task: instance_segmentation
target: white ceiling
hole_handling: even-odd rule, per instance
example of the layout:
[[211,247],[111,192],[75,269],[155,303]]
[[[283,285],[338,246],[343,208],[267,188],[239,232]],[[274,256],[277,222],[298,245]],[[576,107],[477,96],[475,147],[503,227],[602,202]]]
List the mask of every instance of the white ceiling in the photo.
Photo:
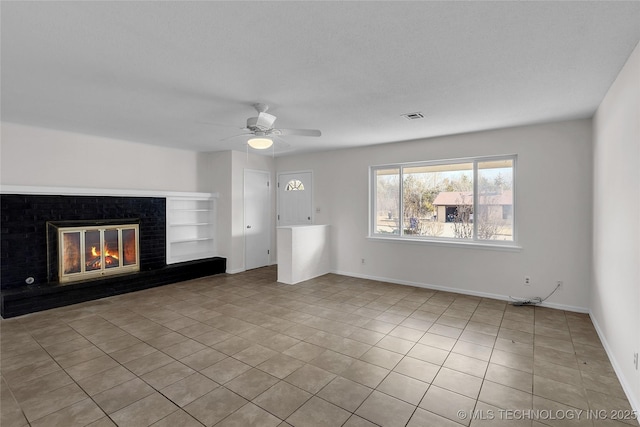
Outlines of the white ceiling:
[[[243,149],[244,138],[221,139],[241,133],[247,118],[255,115],[251,103],[262,102],[271,105],[269,112],[277,116],[276,127],[321,129],[321,138],[289,137],[276,147],[281,154],[376,144],[510,126],[591,116],[640,38],[640,2],[176,2],[1,2],[1,119],[7,121],[197,151]],[[426,118],[410,122],[400,115],[420,111]]]

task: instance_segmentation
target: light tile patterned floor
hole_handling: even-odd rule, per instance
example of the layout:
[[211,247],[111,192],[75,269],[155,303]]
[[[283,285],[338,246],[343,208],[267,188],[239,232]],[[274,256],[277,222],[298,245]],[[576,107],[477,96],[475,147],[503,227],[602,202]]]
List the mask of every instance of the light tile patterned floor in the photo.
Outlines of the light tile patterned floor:
[[632,411],[588,316],[544,308],[514,307],[500,301],[333,275],[328,275],[294,286],[277,284],[275,266],[233,275],[219,275],[1,321],[1,427],[38,426],[294,426],[494,426],[608,426],[637,425],[636,420],[617,421],[596,419],[612,410]]

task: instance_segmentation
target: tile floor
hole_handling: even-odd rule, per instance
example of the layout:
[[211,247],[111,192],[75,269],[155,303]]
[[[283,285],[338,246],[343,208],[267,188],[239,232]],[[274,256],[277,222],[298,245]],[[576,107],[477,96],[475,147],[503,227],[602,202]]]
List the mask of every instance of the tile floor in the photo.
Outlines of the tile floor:
[[614,421],[606,418],[632,410],[587,315],[534,307],[514,307],[500,301],[333,275],[328,275],[294,286],[277,284],[274,266],[240,274],[214,276],[1,321],[1,427],[26,426],[283,426],[481,426],[485,425],[544,426],[610,426],[637,425],[636,420]]

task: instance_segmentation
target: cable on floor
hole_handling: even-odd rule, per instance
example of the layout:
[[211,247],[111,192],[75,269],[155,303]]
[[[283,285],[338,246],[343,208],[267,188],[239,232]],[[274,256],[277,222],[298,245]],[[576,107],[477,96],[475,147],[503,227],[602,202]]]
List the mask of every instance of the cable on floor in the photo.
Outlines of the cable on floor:
[[526,299],[517,299],[509,296],[513,301],[511,304],[515,306],[538,305],[545,301],[555,293],[561,286],[559,283],[554,290],[548,295],[544,298],[538,297],[534,297]]

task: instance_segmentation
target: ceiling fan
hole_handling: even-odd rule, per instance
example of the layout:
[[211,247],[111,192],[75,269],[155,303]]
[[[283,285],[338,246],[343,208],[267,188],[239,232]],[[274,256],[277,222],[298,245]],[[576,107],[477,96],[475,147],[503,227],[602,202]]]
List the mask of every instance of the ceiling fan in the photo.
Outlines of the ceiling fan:
[[274,128],[276,116],[267,113],[269,105],[261,103],[252,104],[258,113],[258,117],[252,117],[247,119],[246,125],[243,129],[249,131],[247,133],[235,136],[253,135],[246,143],[254,149],[267,149],[273,145],[273,137],[287,136],[291,135],[300,136],[318,137],[321,136],[321,131],[312,129],[284,129]]

